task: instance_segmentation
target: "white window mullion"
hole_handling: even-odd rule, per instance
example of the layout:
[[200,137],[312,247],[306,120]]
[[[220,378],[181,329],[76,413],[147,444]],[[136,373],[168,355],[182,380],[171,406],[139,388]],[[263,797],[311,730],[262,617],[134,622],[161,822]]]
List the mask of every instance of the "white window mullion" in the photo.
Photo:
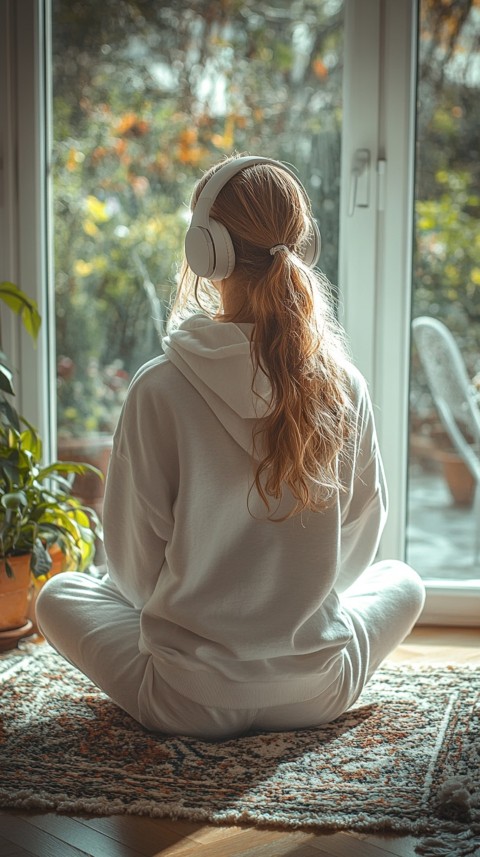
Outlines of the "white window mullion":
[[[415,0],[399,3],[394,0],[348,0],[347,9],[345,59],[343,186],[341,217],[340,278],[342,317],[350,342],[353,358],[367,379],[374,404],[379,439],[385,466],[390,500],[390,512],[379,555],[400,558],[404,557],[408,405],[408,356],[411,280],[411,246],[413,190],[415,93],[414,82],[416,31]],[[368,177],[363,176],[364,186],[358,198],[358,183],[363,178],[354,174],[363,150],[369,154]]]
[[[16,186],[16,100],[15,96],[16,84],[16,44],[13,36],[15,13],[13,0],[6,0],[0,7],[0,115],[3,119],[0,123],[0,280],[16,281],[18,256],[16,244],[17,224],[18,220]],[[0,309],[2,340],[2,346],[17,377],[18,387],[19,340],[18,333],[19,329],[16,317],[1,304]]]
[[380,556],[405,558],[406,493],[408,458],[408,398],[414,185],[417,15],[416,0],[399,3],[395,0],[384,0],[382,12],[382,41],[379,158],[377,166],[382,172],[378,203],[377,281],[375,315],[375,340],[376,344],[374,386],[378,409],[377,424],[389,489],[390,513],[382,540]]
[[17,407],[40,431],[44,444],[44,455],[51,458],[52,421],[53,416],[49,392],[48,371],[52,339],[49,328],[51,319],[48,309],[48,297],[46,269],[47,264],[46,167],[45,29],[44,24],[45,4],[39,0],[23,0],[21,6],[12,2],[11,36],[15,46],[12,74],[13,81],[12,120],[16,129],[16,157],[14,162],[16,193],[16,222],[10,225],[17,252],[12,277],[26,293],[37,301],[42,318],[42,325],[36,349],[22,327],[19,328],[17,402]]
[[[342,152],[342,180],[340,214],[339,268],[340,316],[348,335],[354,361],[366,377],[374,398],[375,362],[376,245],[376,179],[375,165],[378,155],[380,44],[380,0],[347,0],[345,11],[344,82],[343,101]],[[364,155],[369,159],[360,176],[355,174]]]

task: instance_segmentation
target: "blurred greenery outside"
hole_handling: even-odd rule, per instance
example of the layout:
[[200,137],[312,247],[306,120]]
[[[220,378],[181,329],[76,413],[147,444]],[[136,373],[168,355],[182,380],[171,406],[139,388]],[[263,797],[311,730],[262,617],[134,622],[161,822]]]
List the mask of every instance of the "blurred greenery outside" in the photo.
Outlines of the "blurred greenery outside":
[[[341,0],[301,0],[253,3],[249,0],[197,0],[169,5],[160,0],[52,0],[54,141],[53,163],[59,440],[113,432],[130,378],[142,363],[161,352],[160,337],[181,258],[191,188],[203,170],[233,151],[265,154],[294,164],[310,195],[323,237],[321,266],[334,285],[337,281],[343,51],[343,5]],[[445,321],[457,338],[472,375],[480,369],[480,205],[478,144],[480,123],[480,0],[422,0],[419,54],[413,315],[431,314]],[[412,379],[412,408],[422,415],[431,405],[414,356]]]
[[[456,337],[471,378],[480,371],[480,165],[478,156],[480,123],[480,0],[421,0],[418,84],[414,280],[412,316],[431,315],[443,321]],[[432,402],[415,351],[412,356],[411,387],[411,422],[413,431],[423,424],[424,431],[428,431],[431,423],[436,431]]]
[[294,164],[311,197],[323,236],[322,266],[334,283],[337,277],[339,176],[340,170],[343,9],[341,0],[303,0],[253,3],[248,0],[201,0],[171,4],[141,0],[107,0],[99,6],[94,0],[53,0],[54,223],[59,440],[113,432],[130,378],[142,363],[161,352],[161,332],[181,261],[191,189],[203,170],[233,151],[265,154]]

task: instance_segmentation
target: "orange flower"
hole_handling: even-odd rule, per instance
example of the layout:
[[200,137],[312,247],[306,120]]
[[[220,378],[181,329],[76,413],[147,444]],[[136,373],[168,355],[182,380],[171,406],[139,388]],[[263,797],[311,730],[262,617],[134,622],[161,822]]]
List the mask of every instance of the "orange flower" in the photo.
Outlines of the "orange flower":
[[233,146],[234,140],[234,132],[236,117],[229,115],[226,119],[223,134],[216,134],[212,135],[211,142],[218,148],[228,151]]
[[71,148],[69,151],[68,160],[67,158],[66,166],[69,171],[74,171],[77,167],[78,162],[76,157],[77,153],[75,149]]
[[328,76],[329,72],[326,66],[320,58],[318,58],[313,61],[312,66],[314,72],[317,77],[324,79]]
[[131,130],[131,129],[136,123],[138,119],[137,114],[130,112],[124,114],[122,118],[118,124],[115,129],[116,133],[120,134],[124,134]]
[[196,166],[200,163],[204,154],[203,148],[198,145],[198,137],[196,129],[192,128],[187,128],[180,132],[179,139],[179,145],[177,151],[177,155],[178,159],[181,163]]
[[124,114],[122,118],[115,129],[115,133],[124,135],[129,134],[132,136],[139,137],[145,135],[148,131],[150,126],[148,122],[139,118],[133,111],[128,113]]
[[196,143],[198,138],[197,131],[193,128],[189,128],[182,131],[179,136],[179,142],[180,146],[190,146]]
[[196,166],[201,162],[204,152],[202,148],[198,146],[192,147],[179,147],[178,152],[178,158],[181,163]]

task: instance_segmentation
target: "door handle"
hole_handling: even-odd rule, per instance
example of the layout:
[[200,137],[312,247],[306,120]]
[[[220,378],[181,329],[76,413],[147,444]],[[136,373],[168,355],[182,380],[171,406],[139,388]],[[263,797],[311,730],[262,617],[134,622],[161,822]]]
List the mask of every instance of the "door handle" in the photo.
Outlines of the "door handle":
[[367,149],[357,149],[354,156],[350,179],[350,186],[348,216],[353,216],[356,207],[368,208],[370,203],[370,151]]

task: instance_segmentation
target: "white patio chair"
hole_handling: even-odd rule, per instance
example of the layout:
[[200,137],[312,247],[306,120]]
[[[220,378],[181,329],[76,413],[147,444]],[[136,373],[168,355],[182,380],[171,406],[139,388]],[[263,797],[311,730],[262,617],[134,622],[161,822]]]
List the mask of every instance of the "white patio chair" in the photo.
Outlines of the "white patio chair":
[[475,565],[480,557],[480,411],[478,403],[478,395],[467,372],[464,360],[454,337],[446,325],[434,318],[424,316],[414,319],[412,326],[413,336],[426,377],[428,385],[442,424],[449,436],[455,449],[464,461],[475,481],[474,510],[475,541],[474,560]]

